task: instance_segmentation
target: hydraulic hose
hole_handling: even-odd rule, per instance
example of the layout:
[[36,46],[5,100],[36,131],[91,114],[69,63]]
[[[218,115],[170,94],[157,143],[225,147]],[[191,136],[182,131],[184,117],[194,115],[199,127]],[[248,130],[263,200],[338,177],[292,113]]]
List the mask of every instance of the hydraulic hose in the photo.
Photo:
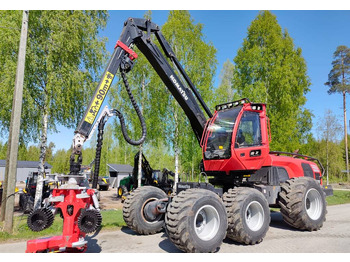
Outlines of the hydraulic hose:
[[124,137],[124,138],[129,144],[134,145],[139,145],[143,143],[146,137],[146,133],[147,133],[145,120],[132,94],[128,81],[126,77],[126,74],[124,70],[120,70],[123,81],[130,100],[135,110],[140,121],[141,126],[142,130],[142,135],[140,139],[135,141],[136,140],[133,140],[128,136],[124,118],[122,113],[116,109],[115,112],[118,117],[120,121],[122,133]]
[[[124,84],[131,102],[139,118],[141,124],[142,130],[142,135],[140,139],[136,141],[131,139],[128,135],[127,132],[123,115],[121,112],[115,109],[113,111],[119,118],[120,120],[122,133],[126,141],[130,144],[135,145],[139,145],[143,143],[146,137],[146,124],[141,112],[131,92],[124,70],[121,70],[121,74],[123,79]],[[94,169],[92,188],[97,188],[98,179],[99,175],[100,163],[103,140],[104,128],[106,121],[104,116],[100,121],[98,127],[97,144],[96,148],[95,165],[95,171]]]
[[105,116],[103,117],[102,117],[98,126],[97,142],[96,151],[95,162],[95,166],[93,176],[92,188],[96,189],[97,187],[99,174],[100,164],[101,154],[103,141],[104,127],[106,122],[105,118],[107,117]]

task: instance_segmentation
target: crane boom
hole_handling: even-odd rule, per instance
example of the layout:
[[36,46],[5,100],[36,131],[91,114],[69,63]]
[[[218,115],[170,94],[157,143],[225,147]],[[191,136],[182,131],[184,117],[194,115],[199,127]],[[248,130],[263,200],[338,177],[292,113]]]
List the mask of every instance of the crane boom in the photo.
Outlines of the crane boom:
[[[82,144],[89,136],[101,106],[105,98],[115,76],[120,68],[127,71],[131,70],[137,55],[131,48],[135,44],[145,56],[184,111],[190,122],[198,142],[200,141],[207,120],[200,106],[201,105],[210,118],[212,114],[177,59],[169,44],[160,31],[159,26],[147,19],[129,18],[124,24],[123,30],[116,44],[111,58],[103,74],[99,84],[86,110],[83,118],[75,131],[76,135],[73,144],[75,150],[80,152]],[[155,34],[156,37],[167,57],[174,63],[189,87],[186,87],[171,67],[162,53],[156,45],[151,40],[151,34]]]

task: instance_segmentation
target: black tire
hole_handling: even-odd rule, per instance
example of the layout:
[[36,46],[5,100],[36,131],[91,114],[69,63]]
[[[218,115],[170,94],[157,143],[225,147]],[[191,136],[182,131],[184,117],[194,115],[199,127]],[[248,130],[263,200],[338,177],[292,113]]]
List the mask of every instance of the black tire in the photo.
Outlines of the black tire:
[[20,194],[19,197],[19,204],[20,210],[24,210],[24,200],[25,202],[24,198],[24,194]]
[[128,192],[128,191],[125,185],[121,185],[123,186],[119,186],[118,189],[118,197],[120,197],[121,199],[122,196],[127,194]]
[[219,197],[213,192],[203,189],[189,189],[185,191],[182,191],[174,197],[168,208],[165,219],[167,233],[170,240],[177,248],[185,252],[216,252],[220,247],[226,235],[227,223],[227,217],[224,205]]
[[30,197],[28,197],[26,202],[24,210],[24,214],[28,214],[33,210],[34,206],[34,199],[31,195]]
[[326,209],[326,205],[325,194],[319,184],[315,179],[308,177],[299,177],[297,178],[292,178],[281,185],[281,191],[279,195],[279,203],[284,221],[291,226],[298,229],[312,231],[319,230],[323,225],[323,223],[326,219],[327,210]]
[[20,196],[20,206],[23,211],[24,214],[28,214],[33,210],[34,204],[34,198],[32,196],[24,194],[23,194],[21,195]]
[[256,189],[240,187],[240,188],[229,189],[223,196],[223,201],[226,208],[228,219],[227,237],[237,242],[249,245],[253,245],[261,242],[265,236],[269,228],[270,220],[270,211],[268,203],[264,195]]
[[166,198],[167,196],[163,191],[158,188],[151,186],[145,186],[136,189],[129,194],[126,199],[123,205],[123,217],[128,227],[139,234],[144,235],[154,234],[162,230],[164,223],[164,215],[162,214],[158,216],[153,220],[149,220],[145,217],[144,212],[144,208],[146,204],[152,201],[160,199]]
[[109,187],[109,185],[99,185],[99,190],[102,191],[108,191]]

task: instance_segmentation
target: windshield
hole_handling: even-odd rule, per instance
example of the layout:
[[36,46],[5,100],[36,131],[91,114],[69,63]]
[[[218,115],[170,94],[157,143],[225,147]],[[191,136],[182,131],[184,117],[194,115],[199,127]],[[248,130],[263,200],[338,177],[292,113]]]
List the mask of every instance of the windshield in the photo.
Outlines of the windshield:
[[223,111],[219,111],[215,120],[207,129],[207,137],[208,137],[207,141],[206,150],[204,154],[205,159],[227,159],[231,157],[231,145],[233,128],[238,115],[241,110],[242,106],[237,107]]

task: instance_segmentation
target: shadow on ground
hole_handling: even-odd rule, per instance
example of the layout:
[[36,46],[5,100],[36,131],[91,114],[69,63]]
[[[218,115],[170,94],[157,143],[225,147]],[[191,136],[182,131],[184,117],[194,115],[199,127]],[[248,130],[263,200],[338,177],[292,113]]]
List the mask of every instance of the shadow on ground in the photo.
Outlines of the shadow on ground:
[[299,231],[299,230],[294,228],[290,226],[285,222],[284,222],[282,214],[280,212],[272,211],[271,212],[271,218],[270,227],[278,228],[280,229],[292,231]]
[[159,244],[159,247],[163,250],[169,253],[184,253],[176,247],[169,239],[167,234],[164,232],[163,231],[162,240]]
[[88,242],[87,247],[86,253],[101,253],[102,249],[100,245],[97,244],[98,240],[97,241],[96,237],[99,233],[101,229],[101,227],[91,236],[86,236],[85,239]]

